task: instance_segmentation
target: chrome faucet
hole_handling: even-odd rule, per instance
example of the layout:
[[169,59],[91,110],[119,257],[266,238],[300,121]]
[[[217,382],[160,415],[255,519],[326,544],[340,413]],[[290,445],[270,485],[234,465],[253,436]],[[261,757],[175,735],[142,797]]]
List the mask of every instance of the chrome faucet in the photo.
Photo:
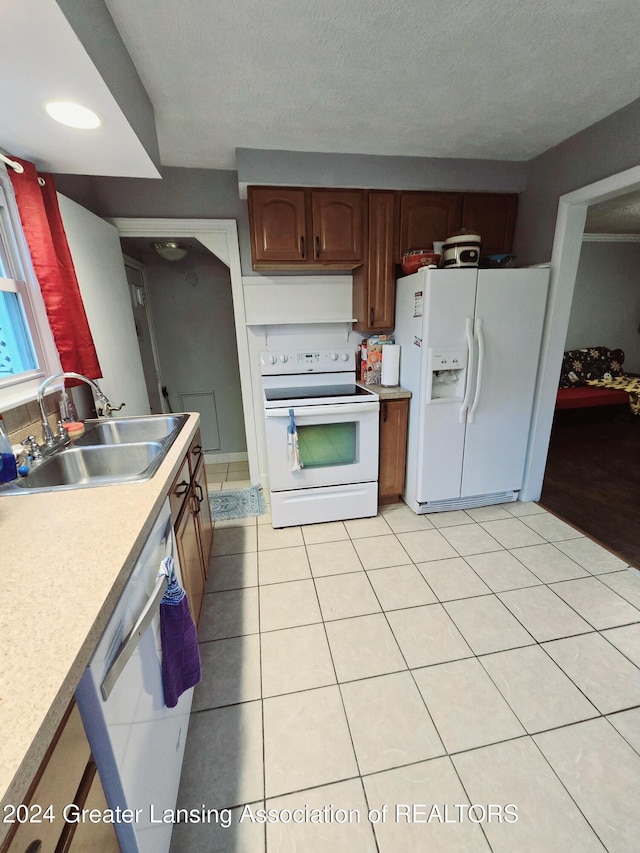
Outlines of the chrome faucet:
[[37,400],[40,407],[44,443],[48,449],[69,440],[62,437],[63,429],[58,436],[54,436],[44,409],[44,393],[47,387],[56,380],[70,378],[78,379],[89,385],[93,389],[97,417],[110,416],[113,411],[119,411],[126,403],[122,403],[118,406],[113,406],[95,381],[81,374],[73,372],[61,372],[48,377],[39,385]]

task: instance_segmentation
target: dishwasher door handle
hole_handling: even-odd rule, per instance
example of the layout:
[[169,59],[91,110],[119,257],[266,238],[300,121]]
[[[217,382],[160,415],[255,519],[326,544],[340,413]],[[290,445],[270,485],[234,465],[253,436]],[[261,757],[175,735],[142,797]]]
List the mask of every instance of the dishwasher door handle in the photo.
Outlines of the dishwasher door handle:
[[162,573],[157,580],[153,592],[147,602],[136,622],[120,646],[100,686],[101,693],[104,700],[108,700],[117,680],[137,647],[140,639],[159,610],[160,604],[168,585],[168,577]]

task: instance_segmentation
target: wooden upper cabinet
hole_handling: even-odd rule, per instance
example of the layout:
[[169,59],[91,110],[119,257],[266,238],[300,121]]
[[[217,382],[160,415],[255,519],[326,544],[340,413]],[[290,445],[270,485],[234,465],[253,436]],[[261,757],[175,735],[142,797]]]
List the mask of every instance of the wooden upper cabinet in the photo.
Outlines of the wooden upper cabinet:
[[248,187],[248,207],[251,237],[253,264],[257,270],[263,264],[268,266],[279,263],[302,263],[306,261],[309,247],[307,241],[306,195],[303,189],[281,189],[274,187]]
[[421,192],[401,192],[400,211],[400,243],[396,261],[400,262],[403,254],[410,249],[426,248],[430,249],[434,241],[444,241],[460,228],[462,209],[462,197],[461,193]]
[[363,191],[313,190],[311,194],[313,243],[313,259],[317,261],[336,262],[347,262],[351,265],[362,262],[363,252]]
[[354,325],[354,329],[361,332],[392,331],[394,327],[395,305],[395,263],[394,254],[396,226],[397,194],[391,191],[370,191],[368,197],[368,209],[366,242],[364,264],[353,271],[353,312],[357,321]]
[[[364,266],[371,271],[375,265],[386,270],[388,260],[386,253],[390,250],[394,264],[400,263],[403,254],[410,249],[430,248],[434,241],[444,241],[463,228],[481,235],[483,255],[511,251],[517,210],[518,194],[372,190],[251,186],[247,190],[253,269],[258,270],[348,270]],[[373,319],[358,316],[358,321],[366,323],[366,329],[390,329],[388,309]],[[393,203],[395,208],[393,228],[388,217],[388,210]],[[387,272],[382,272],[382,289],[386,290]],[[379,296],[372,305],[379,311],[382,304]],[[393,241],[386,247],[382,246],[385,240]]]
[[365,213],[365,192],[360,190],[306,189],[300,188],[248,187],[248,204],[253,266],[257,270],[280,269],[350,269],[362,263],[363,255],[363,221]]
[[463,199],[461,227],[480,235],[482,255],[511,252],[517,211],[518,198],[516,194],[465,193]]

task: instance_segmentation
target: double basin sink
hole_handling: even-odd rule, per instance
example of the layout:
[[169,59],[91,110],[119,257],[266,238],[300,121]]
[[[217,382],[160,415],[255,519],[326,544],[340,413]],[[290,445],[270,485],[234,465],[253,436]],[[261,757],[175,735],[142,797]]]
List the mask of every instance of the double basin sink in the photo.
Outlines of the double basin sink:
[[178,434],[188,419],[188,414],[86,421],[84,434],[68,445],[54,452],[32,468],[29,474],[0,488],[0,494],[7,493],[19,494],[32,492],[82,488],[148,480],[155,474]]

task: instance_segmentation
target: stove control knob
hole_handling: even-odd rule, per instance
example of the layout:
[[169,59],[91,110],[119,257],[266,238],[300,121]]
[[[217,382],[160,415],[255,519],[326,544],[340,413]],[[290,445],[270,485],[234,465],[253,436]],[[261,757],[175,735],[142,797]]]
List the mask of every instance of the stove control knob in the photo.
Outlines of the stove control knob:
[[277,362],[276,356],[272,355],[269,355],[268,358],[268,362],[273,365]]
[[341,358],[341,359],[343,362],[347,362],[349,359],[349,355],[346,353],[342,353]]
[[288,356],[285,354],[281,354],[279,358],[280,362],[282,363],[286,363],[288,360]]
[[333,361],[337,361],[338,359],[338,353],[334,352],[331,352],[330,355],[330,359]]

